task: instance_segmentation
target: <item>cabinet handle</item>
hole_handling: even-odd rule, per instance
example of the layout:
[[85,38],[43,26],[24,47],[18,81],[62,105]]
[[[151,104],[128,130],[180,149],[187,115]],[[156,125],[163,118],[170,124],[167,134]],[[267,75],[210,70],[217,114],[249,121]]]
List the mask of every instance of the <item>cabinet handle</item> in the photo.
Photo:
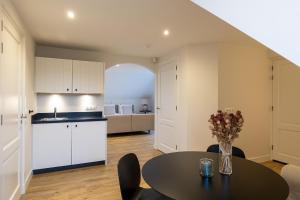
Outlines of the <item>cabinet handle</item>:
[[79,90],[75,89],[76,92]]
[[1,117],[0,122],[1,127],[3,124],[3,115],[1,113],[0,119]]
[[75,127],[77,128],[78,127],[76,123]]
[[67,125],[67,128],[69,128],[69,125]]
[[67,88],[67,91],[69,91],[69,88]]

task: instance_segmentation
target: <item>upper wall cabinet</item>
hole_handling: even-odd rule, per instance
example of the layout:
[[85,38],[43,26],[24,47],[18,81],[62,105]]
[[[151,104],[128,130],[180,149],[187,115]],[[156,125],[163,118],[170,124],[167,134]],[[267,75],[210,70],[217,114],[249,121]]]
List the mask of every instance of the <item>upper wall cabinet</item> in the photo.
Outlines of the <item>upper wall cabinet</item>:
[[104,78],[103,80],[104,74],[104,67],[103,63],[86,61],[80,61],[74,60],[73,63],[73,93],[87,93],[92,94],[99,93],[103,93],[104,87]]
[[102,94],[104,90],[104,64],[100,62],[81,61],[73,60],[40,57],[36,57],[36,93],[67,93],[90,94]]
[[36,92],[43,93],[71,93],[72,91],[72,60],[61,59],[49,58],[36,57]]

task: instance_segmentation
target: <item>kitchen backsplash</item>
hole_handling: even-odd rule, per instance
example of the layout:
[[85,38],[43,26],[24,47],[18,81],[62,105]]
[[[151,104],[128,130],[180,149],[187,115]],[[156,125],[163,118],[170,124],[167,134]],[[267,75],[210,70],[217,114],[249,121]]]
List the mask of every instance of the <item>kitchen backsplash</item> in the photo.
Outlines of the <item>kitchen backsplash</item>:
[[104,100],[103,99],[103,95],[82,95],[62,94],[38,94],[37,97],[37,112],[40,113],[49,112],[53,112],[55,107],[57,108],[57,112],[73,112],[94,111],[103,111]]

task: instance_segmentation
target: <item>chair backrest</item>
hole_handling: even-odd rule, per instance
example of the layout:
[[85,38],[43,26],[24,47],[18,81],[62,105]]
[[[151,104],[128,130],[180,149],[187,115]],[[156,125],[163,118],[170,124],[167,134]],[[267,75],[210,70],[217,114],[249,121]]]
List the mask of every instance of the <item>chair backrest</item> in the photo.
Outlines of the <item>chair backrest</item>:
[[116,105],[114,104],[105,104],[104,107],[104,114],[105,116],[114,115],[116,114]]
[[[246,158],[245,153],[240,149],[236,147],[232,147],[232,155],[235,156],[242,158]],[[215,145],[211,145],[207,148],[207,152],[219,153],[219,145],[217,144],[213,144]]]
[[119,113],[125,115],[129,115],[134,113],[134,105],[132,104],[120,104],[119,107]]
[[119,181],[121,192],[122,198],[123,200],[128,199],[139,189],[140,182],[141,180],[140,167],[138,159],[136,155],[132,153],[128,154],[127,154],[120,159],[118,163],[118,171]]
[[288,200],[299,200],[300,198],[300,167],[293,165],[288,164],[283,167],[281,172],[281,176],[285,179],[289,186],[290,191],[289,195]]

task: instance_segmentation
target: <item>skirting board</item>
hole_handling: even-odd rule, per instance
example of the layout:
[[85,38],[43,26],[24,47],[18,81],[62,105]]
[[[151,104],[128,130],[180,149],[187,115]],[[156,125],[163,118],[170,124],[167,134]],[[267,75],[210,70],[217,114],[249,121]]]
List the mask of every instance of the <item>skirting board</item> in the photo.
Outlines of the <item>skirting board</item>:
[[271,159],[271,155],[269,154],[264,155],[255,157],[253,157],[247,158],[247,159],[255,162],[260,163],[268,161],[272,160]]
[[21,197],[20,187],[18,186],[11,197],[10,198],[9,200],[19,200]]
[[42,169],[37,169],[33,170],[33,175],[45,173],[61,171],[71,169],[75,169],[85,167],[87,167],[99,165],[103,165],[107,162],[103,160],[104,161],[99,161],[87,163],[72,165],[57,167],[48,168]]
[[32,178],[32,171],[31,171],[26,178],[25,183],[25,188],[24,186],[25,190],[24,193],[27,191],[29,184]]
[[32,171],[30,171],[25,178],[25,179],[24,183],[21,183],[21,187],[20,190],[21,194],[25,194],[26,192],[32,177]]

